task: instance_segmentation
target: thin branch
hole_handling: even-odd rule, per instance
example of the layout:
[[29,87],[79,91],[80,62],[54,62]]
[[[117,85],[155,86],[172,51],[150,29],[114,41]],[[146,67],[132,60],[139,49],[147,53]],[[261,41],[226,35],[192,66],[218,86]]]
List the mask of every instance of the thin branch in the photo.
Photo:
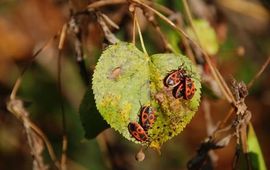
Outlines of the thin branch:
[[229,103],[234,103],[232,104],[236,105],[236,102],[231,92],[232,91],[228,91],[225,89],[229,89],[226,83],[225,86],[227,87],[224,87],[220,79],[216,70],[212,64],[212,63],[207,53],[194,41],[181,29],[176,26],[175,24],[162,14],[148,5],[140,1],[136,0],[131,0],[134,2],[147,8],[152,11],[176,30],[182,35],[184,36],[191,42],[195,45],[195,47],[199,49],[202,53],[204,57],[210,68],[212,74],[216,80],[218,84]]
[[196,39],[201,47],[202,47],[202,44],[199,38],[198,33],[195,28],[194,21],[193,23],[193,18],[188,5],[187,0],[183,0],[183,3],[185,11],[187,15],[188,21],[191,26],[191,28],[193,32],[195,35]]
[[[232,99],[230,100],[234,101],[234,97],[231,92],[224,80],[222,76],[220,74],[218,70],[212,65],[211,60],[207,61],[209,59],[208,55],[204,55],[206,60],[210,67],[212,73],[216,73],[213,75],[217,81],[221,88],[221,89],[226,97],[228,99]],[[200,39],[199,38],[198,33],[195,28],[192,15],[190,11],[189,4],[188,6],[187,0],[183,0],[184,7],[187,14],[187,17],[193,31],[195,35],[197,42],[198,40],[198,44],[202,49],[202,43]],[[204,53],[205,53],[204,49],[203,52]],[[211,69],[214,68],[213,70]]]
[[63,135],[62,145],[62,149],[61,162],[61,170],[66,170],[67,168],[67,162],[66,164],[67,160],[67,154],[66,156],[67,151],[68,141],[66,133],[65,135]]
[[129,9],[129,10],[132,14],[133,18],[133,24],[132,28],[133,26],[132,31],[132,42],[135,46],[136,40],[136,26],[135,19],[136,15],[135,8],[134,4],[130,4]]
[[51,42],[51,41],[55,40],[58,36],[58,34],[55,35],[50,38],[50,39],[45,42],[43,46],[38,49],[33,55],[31,58],[31,59],[27,66],[22,70],[21,75],[22,76],[27,70],[31,65],[35,59],[42,51],[46,49]]
[[254,83],[261,75],[267,67],[269,65],[270,61],[270,55],[262,66],[261,68],[253,78],[248,84],[247,86],[249,90],[250,89]]
[[50,156],[56,167],[60,168],[59,163],[55,154],[52,146],[47,137],[40,128],[31,121],[29,121],[30,125],[30,126],[43,140],[48,150],[48,152]]
[[31,58],[31,59],[27,65],[23,68],[20,74],[15,83],[10,96],[10,99],[15,99],[16,97],[17,92],[19,87],[20,87],[22,77],[27,70],[31,65],[36,57],[51,43],[51,41],[55,39],[58,35],[56,35],[54,36],[47,41],[46,40],[45,44],[36,51]]
[[136,28],[135,17],[136,13],[134,11],[134,13],[133,17],[134,15],[133,19],[133,23],[132,36],[132,42],[135,46],[136,40]]
[[42,51],[46,49],[51,42],[53,40],[59,35],[57,34],[44,43],[45,44],[36,51],[31,58],[30,62],[24,67],[16,81],[10,95],[10,99],[7,104],[7,107],[10,112],[16,117],[26,126],[23,127],[27,128],[29,127],[32,129],[26,129],[28,136],[30,146],[31,147],[32,146],[30,143],[33,143],[32,138],[33,136],[33,141],[35,137],[32,135],[30,135],[31,130],[37,134],[44,142],[48,151],[50,157],[54,163],[55,167],[59,168],[59,163],[57,159],[52,146],[45,134],[40,130],[38,126],[37,126],[27,117],[29,114],[25,108],[23,106],[23,102],[20,100],[16,99],[17,92],[21,84],[22,78],[24,74],[31,65],[35,59]]
[[191,26],[191,28],[195,36],[195,38],[202,49],[202,46],[203,48],[201,40],[199,38],[198,33],[195,28],[195,26],[193,20],[192,14],[191,14],[189,6],[187,2],[187,0],[183,0],[183,3],[184,7],[188,20],[188,21]]
[[154,1],[155,2],[151,1],[144,1],[148,4],[151,5],[160,11],[168,15],[172,15],[176,13],[175,12],[165,6],[159,4]]
[[[108,1],[104,0],[103,2],[102,0],[90,4],[89,6],[88,4],[88,9],[90,10],[94,10],[94,9],[108,5],[114,5],[116,4],[128,2],[128,0],[124,1]],[[161,11],[167,14],[167,15],[171,15],[175,14],[174,11],[173,11],[166,7],[154,2],[149,1],[145,1],[146,4],[149,4],[155,7]],[[190,49],[188,47],[187,50],[190,58],[191,56],[192,61],[196,61],[194,59],[194,57]],[[134,30],[135,24],[135,20],[133,20],[133,37],[132,42],[135,42],[135,28]],[[167,48],[172,51],[173,51],[173,48],[169,46]],[[187,47],[187,44],[188,44],[184,38],[184,42]],[[159,33],[158,29],[157,30]],[[131,7],[133,8],[135,7]],[[135,9],[131,9],[133,10]]]
[[[94,2],[88,5],[87,9],[91,10],[99,8],[104,6],[111,5],[116,5],[121,4],[128,3],[129,0],[101,0]],[[155,2],[149,1],[147,0],[144,2],[150,5],[154,5],[153,6],[158,9],[164,13],[168,15],[170,15],[175,14],[173,13],[175,12],[170,9],[166,7]]]
[[66,148],[67,144],[66,129],[66,117],[64,109],[63,99],[62,94],[62,86],[61,75],[62,71],[61,62],[61,55],[64,43],[65,42],[68,25],[66,24],[64,24],[61,31],[58,47],[58,57],[57,64],[58,72],[57,70],[58,76],[58,88],[59,92],[61,109],[62,117],[63,135],[62,143],[62,147],[61,164],[61,170],[66,170]]
[[149,23],[153,24],[151,25],[153,26],[160,37],[166,50],[171,51],[175,53],[177,53],[172,47],[169,43],[169,42],[166,37],[161,30],[161,29],[156,20],[155,21],[155,17],[152,12],[146,11],[144,11],[145,16]]
[[21,84],[21,76],[19,76],[16,81],[13,88],[10,96],[10,100],[14,100],[16,97],[17,92]]
[[114,44],[118,42],[119,42],[119,41],[115,35],[111,32],[106,23],[104,20],[103,16],[102,18],[102,13],[99,11],[96,12],[97,18],[97,20],[101,27],[107,40],[111,43]]
[[235,110],[236,109],[231,107],[229,111],[226,115],[225,119],[219,124],[218,129],[224,128],[226,123],[227,123],[230,118],[235,111]]
[[60,51],[64,48],[63,47],[65,40],[67,28],[67,24],[64,24],[61,30],[59,41],[58,48]]
[[[194,63],[196,63],[195,57],[193,53],[191,48],[191,44],[190,44],[188,39],[187,38],[183,36],[182,38],[182,42],[184,47],[184,50],[187,56],[191,59],[192,63],[196,64]],[[173,21],[175,20],[176,23],[174,24],[178,27],[182,27],[183,21],[182,23],[183,18],[182,20],[182,15],[178,13],[175,13],[171,15],[170,14],[169,19]]]
[[[214,67],[213,68],[216,74],[219,79],[222,86],[223,87],[225,88],[223,90],[227,91],[223,94],[227,96],[225,97],[228,98],[232,99],[232,100],[235,105],[236,101],[232,93],[227,84],[220,73],[217,69],[218,68]],[[211,61],[209,58],[210,62],[211,62]]]
[[131,0],[134,2],[138,4],[143,6],[152,11],[162,19],[166,22],[172,27],[178,31],[186,37],[192,41],[189,37],[184,31],[180,29],[171,21],[165,16],[158,11],[146,4],[138,0]]
[[119,26],[106,15],[102,13],[100,13],[100,14],[106,22],[114,28],[117,29],[119,29]]
[[74,39],[73,44],[75,49],[75,53],[76,61],[80,69],[80,74],[86,86],[87,85],[89,84],[89,73],[87,68],[86,67],[84,55],[82,40],[82,36],[83,32],[81,27],[80,26],[78,22],[78,17],[75,16],[77,15],[72,15],[68,23],[68,27],[70,32],[74,34]]
[[113,5],[125,3],[128,1],[126,0],[99,0],[101,1],[97,1],[93,3],[89,4],[87,8],[91,10],[91,9],[95,9],[103,6],[109,5]]
[[[31,130],[36,133],[44,142],[48,150],[50,157],[54,163],[55,167],[59,168],[59,163],[54,152],[53,148],[45,134],[32,122],[28,116],[29,114],[29,112],[24,108],[22,100],[16,99],[16,95],[15,93],[15,98],[11,99],[7,102],[7,108],[17,119],[21,121],[21,122],[24,126],[26,131],[27,131],[28,139],[30,134],[31,136],[33,135],[28,133],[32,133]],[[32,146],[31,143],[29,143],[30,147]],[[30,131],[29,127],[28,129],[29,126],[31,129]],[[31,142],[30,140],[29,142]]]
[[268,22],[269,16],[269,11],[262,5],[258,3],[255,3],[251,1],[244,1],[226,0],[217,0],[216,3],[223,7],[224,7],[234,12],[238,13],[242,15],[247,16],[256,20],[264,22]]

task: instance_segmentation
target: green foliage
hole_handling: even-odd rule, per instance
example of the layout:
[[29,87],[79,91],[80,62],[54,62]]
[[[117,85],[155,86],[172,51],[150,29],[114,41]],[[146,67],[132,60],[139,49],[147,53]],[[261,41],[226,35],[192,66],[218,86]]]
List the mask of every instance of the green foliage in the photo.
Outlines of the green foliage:
[[180,53],[179,45],[180,39],[180,37],[178,33],[174,31],[169,30],[165,30],[167,31],[166,34],[173,50],[174,50],[174,53]]
[[[196,112],[199,105],[200,97],[200,90],[201,86],[196,69],[188,58],[182,55],[168,54],[156,54],[150,57],[141,52],[132,44],[122,42],[108,47],[101,56],[95,70],[93,78],[93,90],[95,97],[97,107],[101,114],[111,127],[120,132],[123,136],[132,141],[138,143],[130,134],[128,130],[128,123],[134,121],[138,122],[138,116],[141,105],[150,105],[154,108],[157,118],[154,125],[148,132],[150,140],[150,146],[154,148],[159,149],[162,144],[174,136],[180,133]],[[196,91],[194,96],[191,100],[175,99],[172,95],[172,89],[164,88],[163,81],[164,77],[172,70],[178,69],[181,66],[186,69],[193,79],[195,83]]]
[[248,138],[247,142],[248,148],[248,154],[251,161],[252,169],[257,170],[265,170],[267,169],[265,163],[263,155],[261,151],[259,143],[254,130],[251,124],[249,125]]
[[[217,53],[219,48],[218,42],[215,31],[214,30],[209,24],[206,20],[198,19],[200,20],[193,20],[194,28],[198,37],[199,41],[202,45],[203,49],[205,49],[208,54],[213,55]],[[196,37],[191,28],[189,28],[191,27],[187,28],[187,32],[193,40],[196,40]]]
[[[158,117],[153,127],[149,132],[152,139],[151,145],[156,148],[160,147],[163,143],[181,132],[183,129],[190,121],[196,112],[198,108],[200,99],[200,93],[201,85],[199,80],[199,76],[196,71],[196,69],[188,58],[182,55],[168,54],[156,54],[151,57],[152,64],[149,65],[151,69],[151,74],[150,81],[151,79],[150,89],[152,98],[151,104],[156,108]],[[194,96],[191,100],[175,99],[172,95],[171,91],[164,87],[163,82],[164,77],[172,70],[178,69],[180,65],[187,70],[188,74],[192,76],[197,90]]]
[[150,103],[149,89],[149,70],[147,62],[147,57],[133,45],[125,43],[119,43],[119,44],[110,46],[109,48],[105,50],[100,58],[95,70],[93,78],[93,89],[95,96],[96,103],[97,107],[101,114],[104,118],[111,126],[113,128],[117,130],[121,133],[127,138],[134,140],[130,136],[128,131],[127,126],[130,121],[136,121],[138,117],[137,113],[140,108],[140,102],[144,104],[146,103]]
[[9,11],[10,9],[17,5],[18,1],[17,3],[17,0],[10,0],[8,1],[4,1],[0,2],[0,13],[2,14]]
[[79,111],[82,124],[84,128],[85,132],[85,137],[89,139],[95,138],[99,133],[108,128],[109,128],[109,125],[104,120],[101,116],[96,108],[93,93],[91,88],[90,87],[86,92],[80,105]]
[[219,98],[213,91],[211,88],[204,84],[202,84],[202,91],[201,89],[202,93],[202,96],[204,96],[214,100],[218,100]]

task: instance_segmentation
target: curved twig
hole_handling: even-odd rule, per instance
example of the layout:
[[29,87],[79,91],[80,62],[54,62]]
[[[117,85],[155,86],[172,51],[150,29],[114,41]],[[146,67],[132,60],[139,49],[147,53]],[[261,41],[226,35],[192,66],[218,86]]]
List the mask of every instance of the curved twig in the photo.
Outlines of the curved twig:
[[249,90],[251,88],[255,81],[256,80],[258,79],[267,67],[269,65],[270,61],[270,55],[262,66],[261,68],[253,78],[248,84],[247,86]]
[[201,47],[201,46],[191,39],[187,34],[187,33],[175,25],[175,24],[162,14],[153,8],[146,4],[140,1],[136,0],[131,0],[134,2],[147,8],[152,11],[157,15],[163,20],[166,22],[177,31],[182,35],[188,39],[191,43],[195,45],[195,47],[199,49],[202,53],[204,57],[210,68],[212,74],[216,80],[218,84],[229,103],[234,104],[236,107],[236,101],[233,96],[230,90],[228,90],[229,88],[227,84],[225,83],[226,84],[222,83],[226,81],[220,79],[224,79],[218,75],[218,72],[213,65],[208,55]]

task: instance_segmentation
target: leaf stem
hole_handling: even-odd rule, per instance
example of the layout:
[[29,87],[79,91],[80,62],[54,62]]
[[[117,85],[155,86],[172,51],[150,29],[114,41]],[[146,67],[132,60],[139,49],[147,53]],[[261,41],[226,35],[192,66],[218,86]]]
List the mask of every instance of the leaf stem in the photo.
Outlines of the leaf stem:
[[[144,42],[141,31],[137,18],[137,15],[135,15],[134,18],[137,28],[139,35],[140,40],[143,51],[147,56],[149,56],[146,50]],[[136,12],[136,6],[134,12],[135,14]]]

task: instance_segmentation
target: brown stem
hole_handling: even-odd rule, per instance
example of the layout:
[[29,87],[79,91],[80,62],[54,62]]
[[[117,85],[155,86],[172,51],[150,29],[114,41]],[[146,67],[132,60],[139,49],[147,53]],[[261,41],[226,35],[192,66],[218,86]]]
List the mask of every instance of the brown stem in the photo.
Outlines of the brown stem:
[[269,65],[270,61],[270,55],[262,66],[261,68],[253,78],[248,84],[247,86],[249,90],[250,89],[254,83],[261,75],[267,67]]
[[[7,108],[10,112],[26,127],[30,127],[44,142],[48,150],[50,158],[53,160],[54,164],[58,169],[59,167],[59,163],[57,159],[52,146],[45,134],[34,124],[28,116],[29,115],[28,111],[24,108],[23,103],[21,100],[16,99],[16,95],[15,93],[14,95],[15,98],[8,101],[7,104]],[[27,125],[25,125],[26,122]]]
[[67,143],[66,130],[66,117],[64,109],[62,93],[62,87],[61,74],[62,70],[61,65],[61,54],[65,40],[66,40],[66,35],[68,27],[67,24],[64,24],[61,31],[58,47],[58,51],[59,49],[57,64],[58,62],[58,87],[60,99],[61,110],[62,116],[63,135],[63,139],[62,141],[63,147],[62,145],[61,163],[61,170],[66,170],[66,148]]
[[[220,86],[221,87],[222,87],[221,89],[228,100],[229,99],[230,99],[229,102],[233,101],[235,103],[234,97],[231,92],[223,78],[220,74],[218,70],[212,65],[211,60],[209,60],[209,56],[208,55],[204,55],[206,60],[210,67],[212,73],[214,73],[214,75],[213,75]],[[193,18],[188,5],[187,0],[183,0],[184,7],[187,14],[188,20],[194,33],[196,38],[198,42],[198,44],[202,49],[202,44],[199,38],[198,34],[196,30],[193,22]],[[209,61],[209,62],[207,61],[208,59]],[[203,52],[205,53],[204,50]],[[214,68],[213,70],[211,69]]]
[[102,16],[104,20],[111,26],[116,29],[119,29],[119,26],[112,20],[106,15],[100,12],[101,18]]
[[147,17],[148,22],[152,24],[152,26],[153,26],[160,37],[166,50],[175,52],[176,53],[169,43],[166,37],[161,30],[161,29],[156,20],[155,19],[154,15],[152,13],[145,11],[144,12],[146,19]]
[[132,42],[135,46],[136,40],[136,25],[135,21],[136,15],[136,6],[135,8],[134,4],[132,4],[129,6],[129,10],[132,14],[133,18],[133,22],[132,35]]
[[43,140],[48,150],[48,152],[50,156],[56,167],[60,168],[59,163],[55,154],[52,146],[47,137],[39,127],[35,125],[32,121],[29,120],[30,126]]
[[168,15],[172,15],[176,13],[175,12],[168,8],[155,2],[151,1],[145,1],[146,3],[152,5],[153,6],[160,11]]
[[128,1],[126,0],[99,0],[101,1],[97,1],[93,3],[89,4],[87,8],[90,9],[94,9],[104,6],[108,5],[119,4],[125,3]]
[[115,35],[111,32],[104,19],[102,16],[102,13],[99,11],[96,12],[97,18],[97,20],[103,31],[106,38],[110,43],[114,44],[118,42],[119,42],[119,41]]
[[187,0],[183,0],[184,8],[187,15],[188,21],[191,26],[191,28],[193,32],[195,35],[196,39],[198,42],[201,47],[202,45],[202,44],[199,38],[198,33],[196,30],[194,25],[193,18],[188,5]]
[[67,156],[66,155],[68,142],[67,137],[66,135],[63,135],[62,145],[62,149],[61,162],[61,170],[66,170],[67,169],[66,162],[67,160]]
[[226,115],[225,119],[220,123],[217,129],[220,129],[225,127],[225,125],[228,121],[230,117],[231,117],[235,110],[235,108],[231,107],[229,111]]

